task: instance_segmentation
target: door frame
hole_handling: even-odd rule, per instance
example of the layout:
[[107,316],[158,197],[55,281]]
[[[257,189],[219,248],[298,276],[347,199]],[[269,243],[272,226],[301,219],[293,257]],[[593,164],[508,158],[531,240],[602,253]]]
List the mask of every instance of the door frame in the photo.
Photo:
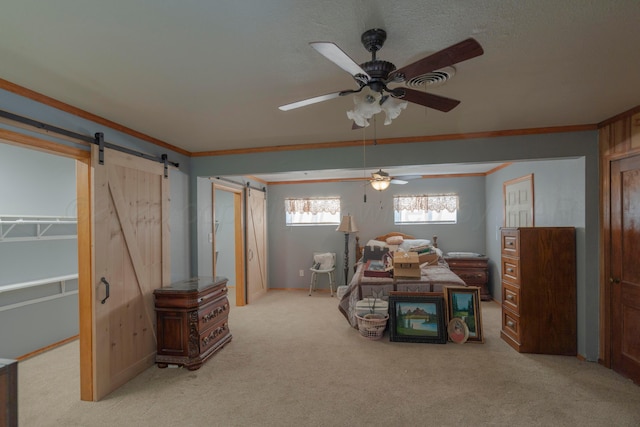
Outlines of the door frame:
[[611,166],[613,162],[640,155],[640,107],[637,107],[599,124],[598,141],[599,150],[600,196],[600,232],[599,241],[600,253],[598,258],[599,262],[600,304],[599,316],[600,320],[599,347],[599,356],[598,363],[608,368],[612,368],[612,298],[612,288],[610,280],[612,276],[611,243]]
[[636,151],[606,157],[601,163],[601,184],[602,193],[601,202],[602,208],[601,212],[602,226],[602,231],[600,239],[601,251],[600,281],[601,285],[600,290],[600,300],[601,298],[600,311],[601,324],[600,333],[600,356],[599,363],[609,368],[613,368],[612,351],[613,344],[612,340],[613,314],[612,279],[613,275],[612,268],[612,246],[611,235],[612,231],[611,222],[611,209],[612,205],[611,190],[611,179],[612,163],[633,157],[640,156],[640,151]]
[[234,212],[234,234],[235,246],[234,255],[235,259],[236,291],[236,306],[243,306],[247,304],[246,291],[246,265],[245,260],[244,217],[242,213],[244,210],[244,199],[243,195],[244,189],[224,184],[214,181],[212,184],[212,230],[214,230],[212,239],[213,275],[216,276],[216,258],[215,217],[215,196],[216,190],[226,191],[233,194]]
[[78,291],[79,325],[80,367],[80,400],[94,401],[93,354],[93,343],[92,308],[93,292],[92,279],[93,275],[92,266],[92,238],[91,219],[93,214],[91,209],[92,191],[91,164],[91,151],[64,145],[4,129],[0,129],[0,142],[76,160],[77,231],[78,253]]

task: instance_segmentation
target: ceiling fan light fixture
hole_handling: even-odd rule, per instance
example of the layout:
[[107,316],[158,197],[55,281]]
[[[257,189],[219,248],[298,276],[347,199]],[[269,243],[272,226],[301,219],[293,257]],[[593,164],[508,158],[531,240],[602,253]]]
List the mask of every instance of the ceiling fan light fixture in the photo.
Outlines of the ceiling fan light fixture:
[[388,125],[392,123],[392,120],[396,118],[400,115],[401,111],[407,107],[408,103],[407,101],[403,101],[392,97],[388,97],[381,105],[382,110],[385,112],[386,116],[385,120],[384,125]]
[[376,114],[384,111],[386,117],[384,122],[385,126],[391,124],[393,119],[397,118],[403,109],[407,108],[408,102],[389,96],[384,96],[380,93],[371,90],[367,90],[362,93],[353,97],[355,108],[346,112],[349,119],[354,121],[360,127],[365,127],[369,126],[369,120]]
[[390,180],[384,179],[373,179],[375,180],[371,180],[371,185],[374,189],[378,191],[382,191],[386,190],[389,186],[390,184]]
[[367,91],[353,97],[355,106],[353,110],[346,111],[348,118],[354,121],[358,126],[363,127],[369,126],[369,119],[374,115],[382,111],[379,101],[381,97],[381,94],[370,91]]

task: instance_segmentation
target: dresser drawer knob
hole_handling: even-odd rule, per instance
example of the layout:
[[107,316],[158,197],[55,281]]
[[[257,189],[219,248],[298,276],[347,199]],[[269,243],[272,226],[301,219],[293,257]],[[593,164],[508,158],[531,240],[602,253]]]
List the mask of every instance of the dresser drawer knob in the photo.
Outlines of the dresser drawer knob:
[[514,300],[514,296],[512,294],[508,294],[506,297],[507,300]]
[[513,328],[515,324],[516,323],[510,320],[509,319],[506,323],[507,326],[512,328],[512,326]]
[[508,241],[507,244],[509,246],[513,246],[514,244],[514,242],[512,241]]
[[507,268],[507,272],[511,273],[515,270],[513,268]]

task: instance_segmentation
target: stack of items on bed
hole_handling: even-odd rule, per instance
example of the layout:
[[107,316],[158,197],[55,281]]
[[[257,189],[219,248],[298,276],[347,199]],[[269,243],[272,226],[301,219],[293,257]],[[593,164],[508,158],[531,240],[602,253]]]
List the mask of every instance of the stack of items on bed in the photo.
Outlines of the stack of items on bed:
[[393,277],[418,278],[422,275],[421,274],[419,259],[418,254],[414,252],[394,252],[393,261]]
[[[464,282],[455,274],[448,267],[442,256],[442,252],[427,239],[416,239],[412,236],[399,233],[390,233],[368,241],[362,253],[362,257],[358,262],[355,274],[347,287],[339,291],[339,309],[347,319],[352,326],[357,328],[356,314],[358,302],[367,297],[387,301],[391,292],[395,291],[406,292],[442,292],[444,285],[457,286],[466,286]],[[368,265],[386,265],[382,257],[392,257],[391,253],[401,258],[395,263],[394,270],[400,265],[401,273],[396,272],[392,277],[366,273]],[[435,261],[429,260],[420,264],[420,254],[435,256]],[[420,248],[421,253],[410,249]],[[425,250],[425,246],[429,246],[429,250]],[[369,261],[379,261],[374,263]]]

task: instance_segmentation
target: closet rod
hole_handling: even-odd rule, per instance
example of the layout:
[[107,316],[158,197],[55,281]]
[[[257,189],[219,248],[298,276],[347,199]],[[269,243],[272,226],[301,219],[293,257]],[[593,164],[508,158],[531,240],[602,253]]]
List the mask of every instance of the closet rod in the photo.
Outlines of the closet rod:
[[266,187],[260,188],[249,185],[251,184],[246,183],[246,184],[235,181],[227,178],[219,177],[215,177],[215,179],[223,181],[237,185],[241,187],[243,187],[250,188],[255,190],[265,192],[266,194]]
[[[40,129],[89,143],[99,145],[103,133],[96,133],[94,137],[84,135],[41,122],[6,111],[0,109],[0,117],[1,117],[34,127]],[[150,155],[127,148],[119,146],[106,142],[102,142],[102,146],[108,148],[161,163],[169,164],[175,167],[179,167],[179,163],[173,162],[166,160],[166,154],[164,154],[160,157]]]

